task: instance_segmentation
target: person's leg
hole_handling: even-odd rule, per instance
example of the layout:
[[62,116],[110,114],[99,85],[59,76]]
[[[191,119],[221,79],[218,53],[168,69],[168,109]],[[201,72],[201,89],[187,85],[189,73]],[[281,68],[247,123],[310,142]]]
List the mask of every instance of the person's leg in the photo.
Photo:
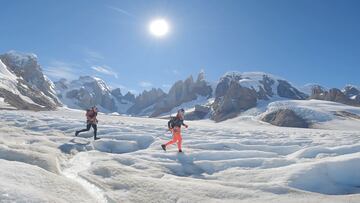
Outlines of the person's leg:
[[83,130],[76,131],[75,135],[77,136],[78,134],[82,132],[89,131],[91,126],[91,124],[87,124],[87,125],[86,129],[81,129]]
[[182,152],[182,138],[180,133],[179,132],[177,140],[178,142],[177,143],[179,152]]
[[97,138],[97,124],[92,124],[92,128],[94,129],[94,140],[98,139]]
[[177,139],[176,140],[177,136],[176,138],[176,133],[174,133],[173,136],[172,140],[166,143],[165,146],[166,146],[176,143]]
[[171,141],[170,141],[165,144],[161,145],[161,147],[164,148],[162,149],[166,151],[166,147],[169,145],[176,143],[178,139],[178,135],[180,132],[178,128],[174,128],[172,131],[173,135],[173,137]]

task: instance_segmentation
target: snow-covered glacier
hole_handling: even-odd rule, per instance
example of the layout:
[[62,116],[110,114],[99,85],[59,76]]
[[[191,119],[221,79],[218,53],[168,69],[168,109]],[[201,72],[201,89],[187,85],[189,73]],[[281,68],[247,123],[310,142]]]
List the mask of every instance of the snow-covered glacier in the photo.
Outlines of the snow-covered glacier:
[[[166,153],[159,146],[172,137],[166,131],[167,120],[151,118],[139,118],[106,114],[99,114],[99,140],[93,141],[92,132],[82,134],[78,137],[74,137],[74,131],[84,127],[84,111],[60,108],[56,111],[46,111],[38,112],[11,110],[2,110],[0,116],[0,202],[189,202],[360,202],[360,179],[358,170],[360,161],[360,128],[359,121],[348,122],[348,128],[340,130],[328,127],[343,122],[340,118],[321,121],[318,129],[306,129],[277,127],[260,121],[254,116],[242,116],[219,123],[210,120],[194,121],[187,121],[189,128],[183,130],[183,153],[177,153],[176,146],[169,147]],[[322,103],[316,102],[318,106],[325,106],[322,111],[333,107],[327,102]],[[353,113],[359,107],[353,107]],[[274,108],[282,105],[274,104]],[[303,108],[307,106],[302,102]]]

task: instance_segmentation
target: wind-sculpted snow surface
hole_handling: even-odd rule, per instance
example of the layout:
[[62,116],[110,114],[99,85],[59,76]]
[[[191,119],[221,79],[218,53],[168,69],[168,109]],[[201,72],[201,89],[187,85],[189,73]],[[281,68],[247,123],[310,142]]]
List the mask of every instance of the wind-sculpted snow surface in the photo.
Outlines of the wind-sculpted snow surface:
[[360,194],[360,175],[359,171],[360,165],[360,153],[355,153],[348,155],[340,156],[335,158],[327,159],[322,160],[317,163],[312,163],[302,168],[302,170],[294,173],[289,180],[289,185],[293,187],[308,191],[321,193],[331,195]]
[[5,110],[1,111],[0,116],[0,202],[223,202],[360,202],[360,178],[359,174],[360,152],[360,123],[351,122],[353,127],[343,130],[281,128],[257,121],[255,117],[241,117],[218,123],[207,120],[199,121],[187,121],[189,128],[183,130],[183,153],[177,153],[177,146],[169,146],[165,153],[159,146],[172,138],[166,131],[167,120],[157,119],[128,117],[99,114],[98,137],[103,138],[93,142],[92,131],[74,137],[74,131],[85,127],[83,111],[61,109],[54,112],[34,112]]

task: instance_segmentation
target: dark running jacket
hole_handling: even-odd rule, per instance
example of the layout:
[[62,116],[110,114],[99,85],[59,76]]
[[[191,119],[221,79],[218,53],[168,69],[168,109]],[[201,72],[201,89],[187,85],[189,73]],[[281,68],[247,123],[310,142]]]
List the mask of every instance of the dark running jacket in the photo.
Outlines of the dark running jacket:
[[86,115],[87,119],[87,123],[90,124],[97,124],[98,121],[96,117],[97,116],[97,112],[95,112],[92,110],[87,110]]
[[171,119],[168,123],[168,128],[180,127],[179,128],[183,125],[184,126],[185,126],[184,121],[177,117],[173,117],[175,118],[171,118]]

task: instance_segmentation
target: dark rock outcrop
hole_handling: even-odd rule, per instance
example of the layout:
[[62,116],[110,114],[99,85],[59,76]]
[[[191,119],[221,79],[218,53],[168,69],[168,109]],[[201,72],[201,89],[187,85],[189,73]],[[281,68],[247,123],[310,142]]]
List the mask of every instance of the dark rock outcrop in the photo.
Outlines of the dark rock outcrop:
[[[345,90],[345,93],[340,90],[341,89],[334,88],[330,89],[327,91],[322,88],[319,86],[312,88],[312,94],[309,99],[313,99],[331,101],[336,102],[348,105],[356,106],[360,106],[360,103],[357,97],[358,97],[358,95],[356,96],[352,94],[350,94],[350,92],[353,93],[357,91],[353,89],[351,89]],[[356,98],[352,99],[348,96],[354,97]]]
[[246,87],[241,87],[239,83],[235,81],[231,81],[229,86],[222,97],[217,97],[213,105],[214,113],[213,111],[212,119],[218,122],[237,116],[240,112],[256,106],[257,102],[257,94],[254,89],[250,89]]
[[203,119],[210,113],[211,109],[211,107],[207,106],[199,105],[195,105],[195,110],[193,112],[187,113],[186,112],[185,119],[188,120],[198,120]]
[[263,75],[263,77],[261,81],[259,81],[263,86],[264,87],[260,87],[260,91],[258,93],[258,98],[264,100],[266,100],[273,96],[274,94],[272,90],[272,86],[274,85],[275,81],[275,80],[271,78],[267,75]]
[[355,103],[360,104],[360,95],[357,95],[357,97],[356,95],[354,99]]
[[200,72],[194,85],[193,90],[194,93],[205,97],[209,97],[212,96],[212,89],[208,82],[207,82],[205,78],[205,74],[204,72]]
[[327,91],[322,87],[318,85],[314,85],[311,90],[311,94],[310,99],[315,99],[323,97]]
[[[26,82],[19,78],[17,88],[20,93],[25,96],[31,98],[32,101],[38,105],[42,106],[41,107],[40,110],[54,110],[58,107],[58,104],[53,102],[53,100],[48,98],[44,93],[37,89],[34,89],[32,85],[28,86]],[[29,105],[30,108],[25,108],[28,110],[38,110],[40,109],[33,108],[33,105]]]
[[303,100],[307,98],[308,96],[290,85],[287,81],[283,80],[278,80],[279,85],[277,87],[277,94],[281,97],[298,100]]
[[340,91],[342,90],[335,88],[331,88],[333,89],[330,89],[327,93],[324,98],[324,100],[330,101],[334,101],[340,103],[348,103],[349,98],[347,98],[345,94],[342,92]]
[[267,122],[273,125],[284,127],[292,127],[303,128],[307,128],[309,127],[309,123],[305,120],[299,116],[293,111],[288,109],[282,109],[265,115],[262,119],[262,121]]
[[220,81],[217,85],[215,91],[215,98],[219,98],[220,97],[225,96],[225,95],[229,88],[232,81],[239,81],[241,79],[241,75],[239,74],[232,74],[230,75],[226,75],[220,79]]

